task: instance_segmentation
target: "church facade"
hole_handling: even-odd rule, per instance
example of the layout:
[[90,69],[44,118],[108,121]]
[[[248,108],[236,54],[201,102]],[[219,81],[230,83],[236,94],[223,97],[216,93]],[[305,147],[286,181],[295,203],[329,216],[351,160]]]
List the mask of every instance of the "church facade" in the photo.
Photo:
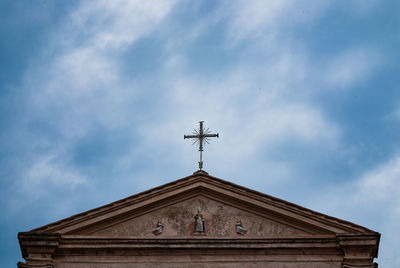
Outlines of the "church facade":
[[197,171],[192,175],[109,204],[29,231],[19,233],[18,237],[24,262],[18,263],[18,267],[67,268],[97,268],[158,267],[217,267],[334,268],[378,267],[374,260],[378,254],[380,234],[361,226],[316,212],[271,196],[216,178],[203,171]]

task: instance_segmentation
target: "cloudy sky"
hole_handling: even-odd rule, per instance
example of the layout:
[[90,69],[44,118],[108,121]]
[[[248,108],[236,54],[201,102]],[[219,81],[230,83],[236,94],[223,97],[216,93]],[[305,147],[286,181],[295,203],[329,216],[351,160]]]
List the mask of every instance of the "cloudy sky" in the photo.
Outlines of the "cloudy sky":
[[400,215],[400,2],[371,0],[299,1],[95,1],[7,0],[0,3],[0,201],[2,215],[0,219],[0,267],[14,267],[21,257],[16,233],[31,229],[191,174],[197,169],[198,151],[182,135],[191,133],[201,119],[213,131],[220,133],[220,138],[213,140],[204,153],[204,169],[212,175],[367,227],[382,233],[378,262],[381,267],[400,267],[400,233],[399,229]]

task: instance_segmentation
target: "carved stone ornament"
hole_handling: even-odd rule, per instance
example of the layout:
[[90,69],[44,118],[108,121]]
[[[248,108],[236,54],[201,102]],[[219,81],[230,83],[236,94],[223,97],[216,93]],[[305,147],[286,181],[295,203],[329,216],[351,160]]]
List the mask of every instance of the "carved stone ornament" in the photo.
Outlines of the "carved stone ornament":
[[152,232],[154,235],[158,235],[162,233],[163,231],[163,225],[160,220],[159,222],[158,220],[157,225],[157,226]]
[[194,235],[205,235],[205,231],[204,220],[201,214],[200,213],[200,208],[198,208],[198,211],[196,215],[195,216],[195,226]]
[[236,232],[241,235],[244,235],[247,231],[247,229],[243,227],[242,228],[242,224],[240,220],[236,223]]

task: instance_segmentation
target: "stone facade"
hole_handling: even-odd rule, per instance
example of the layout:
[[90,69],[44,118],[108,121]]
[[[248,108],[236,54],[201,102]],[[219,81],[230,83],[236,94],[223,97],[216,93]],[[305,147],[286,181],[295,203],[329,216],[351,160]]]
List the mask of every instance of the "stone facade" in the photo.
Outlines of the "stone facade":
[[312,211],[302,207],[231,183],[211,176],[203,171],[199,171],[190,176],[101,207],[71,217],[18,235],[22,254],[27,263],[19,263],[17,267],[47,267],[66,268],[113,267],[117,268],[130,267],[274,267],[280,268],[309,267],[331,268],[336,267],[377,267],[374,260],[378,252],[380,234],[361,226]]

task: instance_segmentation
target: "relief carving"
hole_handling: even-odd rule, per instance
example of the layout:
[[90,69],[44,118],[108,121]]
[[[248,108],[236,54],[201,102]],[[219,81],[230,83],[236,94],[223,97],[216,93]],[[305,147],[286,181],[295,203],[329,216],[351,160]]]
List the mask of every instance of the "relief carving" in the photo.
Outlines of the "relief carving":
[[[296,229],[291,226],[268,219],[252,213],[251,211],[245,211],[230,205],[202,196],[195,196],[195,197],[164,207],[155,210],[97,231],[89,234],[103,236],[130,236],[153,237],[158,236],[169,237],[200,236],[222,237],[239,236],[237,232],[236,224],[239,220],[243,220],[240,227],[247,229],[245,236],[253,237],[260,236],[276,237],[306,235],[309,233]],[[159,219],[163,227],[156,224]]]
[[160,220],[159,222],[158,220],[157,225],[157,227],[151,232],[155,235],[158,235],[162,233],[163,229],[163,225]]
[[241,235],[244,235],[247,231],[247,229],[243,227],[242,228],[242,224],[240,220],[238,222],[237,220],[236,227],[236,232]]
[[193,234],[196,235],[204,235],[205,233],[204,219],[200,213],[200,208],[198,208],[198,211],[195,217],[195,229]]

